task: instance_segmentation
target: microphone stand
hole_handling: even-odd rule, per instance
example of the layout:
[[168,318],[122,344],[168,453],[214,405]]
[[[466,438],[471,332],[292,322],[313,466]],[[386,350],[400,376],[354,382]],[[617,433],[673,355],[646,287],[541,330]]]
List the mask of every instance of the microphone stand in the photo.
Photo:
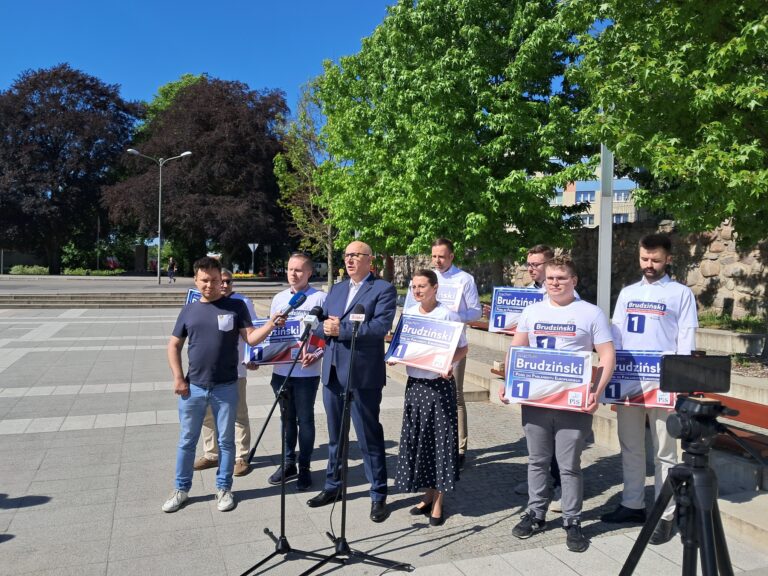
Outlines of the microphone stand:
[[324,564],[330,561],[344,563],[338,559],[332,559],[328,556],[309,551],[292,548],[285,534],[286,514],[285,506],[286,498],[286,479],[285,475],[286,459],[286,451],[285,447],[287,431],[285,423],[287,408],[286,404],[290,397],[290,387],[288,383],[291,375],[309,340],[312,324],[307,324],[304,333],[301,338],[301,343],[296,355],[276,395],[275,400],[256,441],[248,456],[249,464],[263,435],[276,407],[279,402],[281,417],[281,465],[282,469],[280,511],[280,533],[278,537],[266,526],[263,531],[275,542],[275,550],[240,575],[246,576],[279,554],[286,556],[290,553],[303,557],[322,560]]
[[342,417],[340,427],[336,467],[333,477],[341,479],[341,529],[340,534],[337,538],[330,532],[326,532],[327,537],[334,543],[335,550],[332,554],[322,559],[311,568],[304,572],[299,576],[307,576],[330,561],[345,563],[351,557],[358,558],[363,562],[394,570],[413,571],[415,568],[411,564],[385,559],[351,548],[346,538],[347,488],[349,444],[349,430],[351,418],[351,403],[352,399],[351,378],[354,360],[356,339],[360,322],[355,322],[352,336],[348,376],[345,384]]

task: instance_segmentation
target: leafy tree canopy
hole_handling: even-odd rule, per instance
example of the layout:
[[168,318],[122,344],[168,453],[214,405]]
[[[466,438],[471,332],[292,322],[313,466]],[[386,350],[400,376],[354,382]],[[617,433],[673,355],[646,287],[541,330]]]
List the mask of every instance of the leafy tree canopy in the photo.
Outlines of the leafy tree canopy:
[[129,141],[132,129],[137,119],[138,107],[120,98],[118,86],[105,84],[94,77],[63,64],[48,69],[23,72],[8,90],[0,92],[0,231],[0,241],[4,246],[24,251],[35,251],[47,254],[51,273],[59,273],[61,263],[61,248],[72,233],[90,229],[95,231],[99,196],[102,186],[110,181],[113,175],[111,168]]
[[404,0],[397,4],[356,55],[342,58],[338,65],[326,62],[318,93],[327,121],[322,134],[333,159],[322,177],[331,194],[331,216],[346,243],[356,230],[377,250],[389,253],[422,253],[436,236],[452,237],[458,249],[477,248],[477,258],[491,260],[518,254],[525,247],[544,240],[562,245],[570,241],[566,231],[576,222],[568,217],[584,208],[550,207],[556,187],[591,173],[580,161],[586,151],[574,131],[581,94],[567,82],[556,82],[572,57],[571,31],[556,15],[560,2],[513,0],[502,2],[490,0]]
[[584,33],[578,38],[583,57],[567,76],[587,89],[591,101],[582,114],[591,139],[605,142],[625,164],[645,169],[655,182],[636,196],[637,203],[672,216],[689,230],[709,230],[732,217],[741,243],[748,245],[768,236],[768,15],[764,0],[712,0],[705,2],[598,0],[573,0],[564,14],[571,26],[585,30],[597,20],[606,24],[599,33]]
[[275,156],[275,172],[280,190],[280,205],[289,213],[292,223],[289,227],[289,232],[299,239],[299,247],[310,252],[325,255],[328,268],[328,284],[333,282],[333,253],[334,241],[337,234],[328,216],[329,195],[320,184],[321,179],[318,164],[326,155],[325,151],[319,136],[321,117],[313,85],[303,87],[296,116],[291,122],[284,120],[277,125],[285,151]]
[[[161,110],[148,126],[149,137],[141,146],[140,153],[156,158],[168,158],[189,150],[194,154],[189,158],[170,162],[163,168],[163,232],[191,261],[208,247],[222,250],[226,263],[233,259],[250,260],[247,242],[271,243],[282,237],[282,213],[277,205],[278,191],[273,170],[273,161],[281,146],[275,128],[277,118],[288,110],[281,91],[254,91],[242,83],[204,77],[179,90],[166,108]],[[137,223],[140,231],[151,237],[157,226],[158,168],[145,158],[125,155],[123,161],[130,177],[106,190],[105,201],[113,220],[119,223]]]

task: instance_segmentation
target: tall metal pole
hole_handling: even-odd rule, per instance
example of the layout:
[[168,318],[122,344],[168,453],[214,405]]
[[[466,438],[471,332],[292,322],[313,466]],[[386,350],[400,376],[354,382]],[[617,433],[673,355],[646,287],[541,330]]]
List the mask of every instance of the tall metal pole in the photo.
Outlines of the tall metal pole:
[[605,314],[610,319],[612,238],[613,182],[614,159],[613,152],[601,143],[600,172],[600,218],[598,232],[598,263],[597,286],[597,304]]
[[158,200],[158,244],[156,265],[157,269],[157,277],[158,285],[161,285],[161,262],[162,240],[162,171],[164,164],[172,160],[188,157],[192,155],[192,151],[186,151],[179,155],[168,158],[156,158],[145,155],[134,149],[128,149],[127,153],[145,158],[154,162],[158,165],[159,169]]
[[159,169],[158,205],[158,241],[157,264],[157,275],[158,285],[161,285],[161,264],[162,238],[161,221],[162,215],[162,171],[165,160],[161,157],[158,161]]

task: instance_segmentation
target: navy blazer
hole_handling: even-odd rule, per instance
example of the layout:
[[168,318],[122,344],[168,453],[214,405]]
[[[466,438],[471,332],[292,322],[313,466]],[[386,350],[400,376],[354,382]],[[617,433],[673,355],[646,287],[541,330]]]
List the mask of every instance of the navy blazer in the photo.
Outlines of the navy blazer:
[[361,323],[356,339],[351,388],[382,388],[386,383],[386,368],[384,360],[384,337],[390,331],[395,316],[397,295],[396,290],[391,284],[368,273],[347,310],[346,303],[349,293],[350,283],[348,279],[332,286],[323,307],[324,316],[336,316],[340,318],[339,337],[325,337],[322,324],[318,329],[318,335],[326,339],[326,348],[323,359],[322,372],[322,381],[327,386],[330,380],[331,365],[335,366],[337,377],[342,386],[346,385],[349,369],[353,328],[353,322],[349,320],[349,315],[356,305],[361,304],[365,309],[365,320]]

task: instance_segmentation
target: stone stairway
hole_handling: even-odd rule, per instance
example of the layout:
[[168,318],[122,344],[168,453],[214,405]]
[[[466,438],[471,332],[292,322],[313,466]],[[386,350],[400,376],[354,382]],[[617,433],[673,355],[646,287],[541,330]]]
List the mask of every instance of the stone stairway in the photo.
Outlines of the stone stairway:
[[[186,289],[179,289],[175,287],[163,290],[126,291],[122,292],[94,291],[76,293],[52,291],[33,293],[0,293],[0,308],[7,308],[11,309],[22,308],[55,309],[70,308],[179,308],[184,304],[187,293]],[[276,285],[256,288],[242,288],[237,291],[252,299],[263,298],[270,298],[283,288]]]

